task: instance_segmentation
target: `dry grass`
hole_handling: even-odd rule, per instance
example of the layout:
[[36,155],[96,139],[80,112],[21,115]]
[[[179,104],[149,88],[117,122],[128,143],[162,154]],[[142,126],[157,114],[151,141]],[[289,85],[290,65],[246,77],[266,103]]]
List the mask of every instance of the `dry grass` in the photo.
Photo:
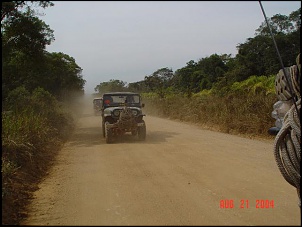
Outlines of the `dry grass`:
[[69,124],[66,119],[64,124],[60,118],[59,120],[62,124],[60,129],[52,127],[44,116],[30,112],[24,112],[20,114],[12,113],[7,115],[2,113],[2,196],[2,224],[7,225],[18,225],[21,220],[27,216],[24,211],[30,200],[34,191],[37,190],[37,185],[46,174],[53,161],[57,153],[61,147],[66,137],[65,133],[59,133],[65,128],[72,129],[72,125]]
[[47,175],[48,171],[55,159],[57,153],[61,148],[64,142],[72,132],[74,127],[73,119],[69,113],[60,108],[57,109],[49,107],[43,111],[33,111],[30,108],[25,111],[19,112],[2,112],[2,166],[1,170],[2,174],[2,225],[19,225],[22,220],[27,217],[26,208],[33,196],[33,192],[37,190],[37,186],[42,179]]
[[[47,123],[43,117],[38,115],[18,116],[14,115],[10,116],[6,116],[2,114],[2,225],[18,225],[27,215],[25,211],[39,182],[45,177],[63,143],[73,131],[69,126],[73,122],[65,118],[64,113],[58,112],[55,119],[47,119],[54,125],[61,126],[59,131],[47,127]],[[147,114],[169,118],[198,124],[206,128],[213,129],[234,134],[256,135],[262,137],[268,137],[267,130],[274,125],[274,119],[270,116],[273,104],[276,100],[274,95],[266,96],[240,96],[230,95],[225,97],[209,96],[198,96],[190,98],[174,95],[164,99],[160,99],[155,95],[143,98],[143,102],[147,105],[144,109]],[[75,106],[68,108],[73,110],[74,117],[79,116],[84,107],[80,100]],[[82,100],[85,104],[85,108],[92,108],[92,97],[85,98],[88,100]],[[54,139],[56,134],[62,140]],[[47,137],[51,134],[53,137]]]
[[272,138],[267,132],[270,127],[274,126],[276,120],[271,117],[273,105],[276,101],[275,95],[262,95],[247,95],[243,96],[229,95],[222,97],[211,95],[200,97],[192,97],[190,98],[179,95],[174,95],[161,100],[157,96],[150,97],[147,96],[143,98],[146,105],[145,111],[149,114],[198,124],[208,128],[213,128],[220,131],[228,133],[268,138]]

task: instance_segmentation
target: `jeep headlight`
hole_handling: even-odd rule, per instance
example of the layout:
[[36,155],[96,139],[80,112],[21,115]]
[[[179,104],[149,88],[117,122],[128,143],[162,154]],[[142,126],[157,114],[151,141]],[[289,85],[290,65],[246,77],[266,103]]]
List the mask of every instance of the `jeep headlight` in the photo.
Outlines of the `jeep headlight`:
[[120,110],[114,110],[113,113],[114,116],[117,117],[120,115]]
[[135,116],[137,116],[139,112],[136,110],[132,110],[132,114]]

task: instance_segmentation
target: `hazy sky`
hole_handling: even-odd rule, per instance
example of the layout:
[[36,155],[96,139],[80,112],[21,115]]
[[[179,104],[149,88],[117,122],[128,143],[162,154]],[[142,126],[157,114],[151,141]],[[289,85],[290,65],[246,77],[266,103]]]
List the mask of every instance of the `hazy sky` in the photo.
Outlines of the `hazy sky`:
[[[85,93],[94,93],[94,88],[100,83],[115,79],[130,83],[144,80],[145,76],[150,75],[158,69],[166,67],[171,68],[173,72],[185,66],[191,60],[197,61],[202,58],[215,54],[230,54],[234,57],[237,53],[236,46],[240,43],[245,43],[246,39],[254,37],[255,31],[265,20],[260,5],[258,1],[52,1],[55,5],[39,11],[46,15],[39,17],[54,30],[55,41],[45,49],[50,52],[62,52],[74,58],[76,62],[83,70],[83,77],[86,81]],[[276,14],[287,15],[301,7],[301,1],[261,1],[263,7],[268,18]]]

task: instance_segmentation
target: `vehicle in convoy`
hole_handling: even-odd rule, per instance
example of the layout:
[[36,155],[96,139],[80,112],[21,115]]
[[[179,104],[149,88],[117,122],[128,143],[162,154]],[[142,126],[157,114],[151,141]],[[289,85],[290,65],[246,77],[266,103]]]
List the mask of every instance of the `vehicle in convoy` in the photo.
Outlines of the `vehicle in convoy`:
[[126,133],[130,133],[134,136],[138,136],[138,139],[142,141],[146,139],[146,126],[145,122],[143,118],[146,115],[142,113],[142,109],[145,105],[141,102],[141,98],[140,94],[131,92],[111,92],[109,93],[104,93],[102,97],[102,106],[101,110],[102,122],[102,129],[103,137],[105,137],[107,143],[112,143],[118,138],[122,136]]
[[93,107],[94,113],[95,115],[99,115],[101,114],[102,104],[102,98],[100,97],[96,97],[98,98],[94,98],[93,101]]

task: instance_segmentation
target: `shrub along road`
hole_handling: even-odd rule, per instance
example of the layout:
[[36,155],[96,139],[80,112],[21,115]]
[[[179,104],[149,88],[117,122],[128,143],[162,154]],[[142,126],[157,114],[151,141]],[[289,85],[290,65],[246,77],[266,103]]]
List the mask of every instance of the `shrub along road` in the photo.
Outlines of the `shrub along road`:
[[39,189],[35,193],[35,197],[28,209],[28,218],[21,224],[30,225],[301,225],[300,212],[296,190],[284,180],[275,162],[273,154],[273,140],[258,140],[245,138],[202,129],[197,126],[150,116],[145,117],[147,128],[147,140],[142,142],[127,134],[122,140],[113,144],[106,144],[101,131],[101,117],[93,115],[92,108],[88,108],[86,113],[79,119],[77,127],[73,135],[56,158],[56,163],[51,169],[46,179],[39,185]]

